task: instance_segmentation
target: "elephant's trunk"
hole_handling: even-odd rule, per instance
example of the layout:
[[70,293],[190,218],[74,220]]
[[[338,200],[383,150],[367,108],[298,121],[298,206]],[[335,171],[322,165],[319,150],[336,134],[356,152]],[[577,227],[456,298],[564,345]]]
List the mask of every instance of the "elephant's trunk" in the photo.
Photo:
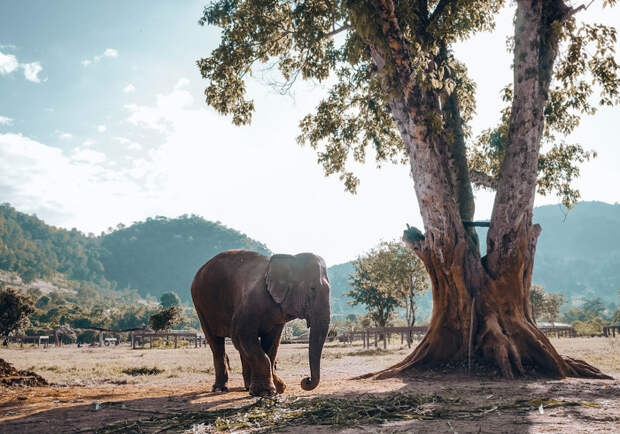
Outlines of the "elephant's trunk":
[[320,381],[320,362],[324,343],[328,332],[330,319],[329,318],[329,310],[326,312],[321,313],[323,314],[313,316],[310,333],[309,348],[309,360],[311,376],[303,379],[301,383],[302,389],[309,391],[317,387]]

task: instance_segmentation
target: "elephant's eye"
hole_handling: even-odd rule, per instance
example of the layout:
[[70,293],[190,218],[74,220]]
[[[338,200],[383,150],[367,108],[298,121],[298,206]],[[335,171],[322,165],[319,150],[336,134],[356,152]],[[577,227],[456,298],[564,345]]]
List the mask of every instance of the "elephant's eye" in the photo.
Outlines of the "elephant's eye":
[[316,292],[316,288],[315,287],[311,287],[311,290],[314,292]]

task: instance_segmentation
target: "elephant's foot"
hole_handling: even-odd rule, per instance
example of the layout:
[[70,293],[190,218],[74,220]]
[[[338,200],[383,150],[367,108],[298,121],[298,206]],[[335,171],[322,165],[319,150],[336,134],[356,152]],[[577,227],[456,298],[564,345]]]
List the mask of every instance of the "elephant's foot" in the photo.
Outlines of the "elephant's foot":
[[226,385],[222,385],[214,384],[212,387],[212,392],[217,392],[219,391],[224,392],[228,392],[229,390]]
[[286,385],[278,376],[274,374],[273,376],[273,380],[277,393],[280,394],[284,393],[285,389],[286,389]]
[[276,389],[273,384],[265,385],[258,385],[254,383],[250,385],[249,390],[250,395],[255,396],[272,396],[276,394]]

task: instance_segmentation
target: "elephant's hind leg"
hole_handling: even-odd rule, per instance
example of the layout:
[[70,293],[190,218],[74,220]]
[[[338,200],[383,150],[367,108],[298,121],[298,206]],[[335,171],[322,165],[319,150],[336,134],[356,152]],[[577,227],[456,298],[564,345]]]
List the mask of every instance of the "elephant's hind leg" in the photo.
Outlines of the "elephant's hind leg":
[[227,385],[228,379],[228,370],[229,366],[228,361],[228,357],[225,352],[225,338],[221,337],[215,337],[209,336],[208,339],[213,355],[213,362],[215,370],[215,382],[212,388],[212,391],[220,391],[224,392],[228,391]]
[[276,365],[277,363],[276,358],[284,325],[278,325],[268,334],[261,337],[261,346],[269,358],[271,363],[273,380],[277,393],[281,394],[286,390],[286,385],[282,379],[276,374]]

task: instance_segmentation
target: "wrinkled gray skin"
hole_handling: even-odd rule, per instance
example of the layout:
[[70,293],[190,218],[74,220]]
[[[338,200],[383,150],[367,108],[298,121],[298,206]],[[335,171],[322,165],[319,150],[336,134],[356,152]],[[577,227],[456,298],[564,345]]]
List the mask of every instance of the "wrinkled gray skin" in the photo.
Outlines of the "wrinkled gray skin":
[[215,256],[198,270],[191,287],[192,298],[204,332],[212,351],[216,377],[213,390],[227,391],[228,373],[228,362],[224,342],[226,337],[231,337],[235,348],[240,352],[245,388],[253,395],[271,395],[284,392],[286,385],[275,373],[276,358],[281,336],[285,323],[296,318],[305,318],[311,330],[309,348],[310,377],[303,379],[301,385],[304,390],[313,390],[320,382],[320,360],[330,321],[329,293],[330,289],[325,262],[322,258],[310,253],[294,255],[275,255],[269,258],[254,252],[243,250],[233,250]]

